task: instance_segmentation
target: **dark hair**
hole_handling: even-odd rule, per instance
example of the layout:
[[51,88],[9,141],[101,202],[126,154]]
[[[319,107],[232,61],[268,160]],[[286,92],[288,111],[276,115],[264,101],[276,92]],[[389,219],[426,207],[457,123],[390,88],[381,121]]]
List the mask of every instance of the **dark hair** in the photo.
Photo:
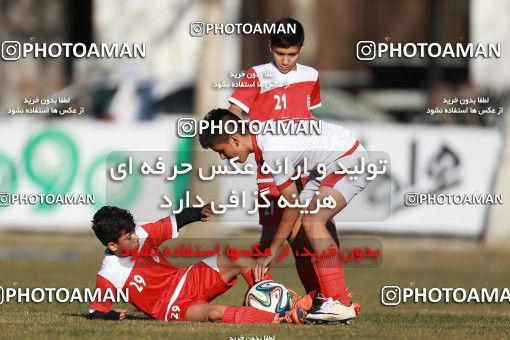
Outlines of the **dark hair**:
[[135,228],[135,222],[131,213],[127,210],[111,206],[104,206],[95,213],[92,222],[92,228],[99,240],[106,246],[107,246],[109,242],[113,242],[117,243],[122,233],[131,233]]
[[[203,148],[207,149],[212,147],[213,145],[223,143],[227,143],[228,139],[231,134],[226,133],[225,124],[230,121],[234,121],[238,126],[237,131],[243,131],[239,128],[242,123],[239,117],[234,114],[228,110],[219,108],[212,110],[206,114],[203,120],[207,121],[208,123],[201,131],[199,138],[200,143]],[[218,126],[221,126],[221,133],[219,130]]]
[[[292,18],[284,18],[275,22],[275,33],[271,33],[269,38],[271,46],[275,47],[286,48],[293,46],[303,46],[304,40],[304,31],[303,27],[300,22]],[[277,33],[280,26],[284,28],[285,33]],[[295,33],[289,30],[289,26],[294,27]]]

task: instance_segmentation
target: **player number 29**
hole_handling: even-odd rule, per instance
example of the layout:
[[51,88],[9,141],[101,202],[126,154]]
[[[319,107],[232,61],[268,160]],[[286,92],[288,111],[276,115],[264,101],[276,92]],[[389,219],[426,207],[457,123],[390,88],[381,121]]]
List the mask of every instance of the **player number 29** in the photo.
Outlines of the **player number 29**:
[[178,320],[179,318],[180,307],[176,305],[174,305],[173,307],[172,305],[171,311],[174,313],[170,313],[170,318],[173,320]]
[[[142,276],[138,275],[134,275],[134,283],[133,281],[129,282],[129,285],[135,286],[135,288],[139,291],[137,292],[141,292],[146,284]],[[140,285],[140,286],[138,285],[139,283]]]
[[281,110],[282,108],[282,103],[283,105],[283,109],[286,109],[286,96],[284,93],[282,96],[274,95],[274,97],[276,100],[275,110]]

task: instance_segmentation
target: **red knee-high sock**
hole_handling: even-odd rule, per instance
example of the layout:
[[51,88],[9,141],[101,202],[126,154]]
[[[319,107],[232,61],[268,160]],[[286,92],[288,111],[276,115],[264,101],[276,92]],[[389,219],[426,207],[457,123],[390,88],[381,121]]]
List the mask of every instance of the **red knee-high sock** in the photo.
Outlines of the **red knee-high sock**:
[[[249,286],[250,287],[252,287],[255,283],[255,282],[252,270],[249,270],[242,274],[243,277]],[[273,278],[269,270],[265,273],[265,274],[262,280],[273,280]]]
[[344,280],[343,264],[339,256],[334,256],[329,258],[319,260],[316,258],[312,259],[313,266],[317,275],[321,293],[327,297],[331,297],[336,300],[340,301],[343,305],[349,306],[350,302]]
[[222,320],[223,323],[234,323],[257,324],[268,324],[273,322],[278,315],[279,314],[264,311],[257,309],[253,307],[237,307],[227,306],[223,315]]
[[[296,269],[301,282],[304,287],[307,294],[313,291],[317,292],[321,292],[321,287],[317,276],[316,271],[313,265],[310,257],[306,257],[296,256],[295,251],[303,249],[302,247],[307,247],[307,249],[313,249],[312,245],[309,243],[308,239],[302,239],[302,238],[295,241],[296,243],[293,244],[293,248],[295,259]],[[329,220],[326,225],[326,227],[338,248],[340,245],[339,240],[336,232],[336,228],[335,224],[333,220]]]

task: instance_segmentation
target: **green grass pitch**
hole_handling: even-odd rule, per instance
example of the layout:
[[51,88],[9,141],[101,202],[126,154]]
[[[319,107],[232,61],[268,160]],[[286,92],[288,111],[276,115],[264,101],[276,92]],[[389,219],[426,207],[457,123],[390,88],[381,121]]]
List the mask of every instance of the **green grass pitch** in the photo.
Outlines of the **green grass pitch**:
[[[416,250],[409,246],[403,247],[394,246],[384,247],[383,263],[377,268],[347,268],[345,275],[354,300],[362,305],[362,316],[350,325],[239,325],[181,322],[167,323],[148,319],[129,305],[118,305],[128,309],[131,319],[123,321],[90,321],[85,318],[88,308],[87,304],[61,304],[57,303],[23,304],[12,303],[0,305],[0,338],[36,338],[153,339],[222,339],[272,336],[276,339],[399,338],[504,338],[510,336],[510,303],[493,304],[419,303],[408,303],[394,307],[383,306],[380,301],[380,289],[385,285],[399,285],[403,287],[452,287],[477,288],[510,287],[509,250],[486,250],[480,247],[470,245],[449,250],[443,250],[423,248]],[[95,277],[101,258],[102,248],[93,235],[76,235],[16,234],[0,233],[0,287],[94,287]],[[295,269],[290,265],[285,268],[278,268],[272,271],[276,280],[303,294]],[[225,304],[240,305],[247,286],[241,278],[240,283],[214,302]],[[58,261],[55,257],[63,257],[65,261]]]

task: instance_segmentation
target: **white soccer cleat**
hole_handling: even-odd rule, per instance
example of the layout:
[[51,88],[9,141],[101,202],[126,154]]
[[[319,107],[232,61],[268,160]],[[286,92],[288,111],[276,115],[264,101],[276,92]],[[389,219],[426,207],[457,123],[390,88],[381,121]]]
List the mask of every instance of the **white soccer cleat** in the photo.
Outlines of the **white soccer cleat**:
[[313,308],[307,315],[307,319],[311,321],[333,322],[346,321],[357,318],[360,312],[360,308],[359,304],[353,303],[349,306],[344,305],[338,301],[331,298],[327,298],[324,303],[320,305]]

